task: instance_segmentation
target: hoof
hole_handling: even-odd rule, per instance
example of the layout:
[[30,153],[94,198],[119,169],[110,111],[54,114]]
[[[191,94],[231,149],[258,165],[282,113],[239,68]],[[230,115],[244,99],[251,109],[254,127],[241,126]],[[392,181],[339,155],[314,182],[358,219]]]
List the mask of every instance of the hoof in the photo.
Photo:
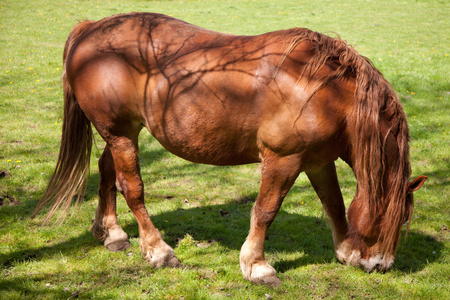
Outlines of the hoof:
[[123,251],[127,249],[131,246],[130,242],[128,240],[122,241],[112,241],[108,243],[107,244],[108,240],[109,239],[105,240],[105,246],[109,251],[114,252],[119,252]]
[[155,257],[155,256],[148,260],[151,265],[156,268],[168,267],[172,268],[176,268],[180,267],[181,264],[177,257],[176,257],[172,254],[173,255],[168,255],[164,257],[162,256]]
[[356,267],[360,265],[361,254],[359,250],[352,247],[350,243],[346,240],[347,241],[342,242],[337,248],[335,252],[336,256],[340,262],[346,265],[354,266]]
[[120,226],[115,227],[115,228],[108,230],[108,235],[104,241],[104,246],[110,251],[114,252],[118,252],[123,251],[130,247],[130,243],[128,240],[128,235],[124,232]]
[[248,280],[256,284],[261,285],[266,285],[274,288],[278,286],[282,283],[280,279],[276,276],[276,270],[265,261],[257,264],[249,265],[246,264],[241,261],[241,269],[244,279]]
[[142,255],[144,259],[148,261],[152,266],[156,268],[167,267],[175,268],[181,265],[179,261],[176,257],[172,248],[166,244],[167,243],[162,242],[159,247],[147,250],[143,247],[142,240],[140,246]]
[[180,267],[181,263],[180,262],[176,257],[172,255],[171,257],[153,257],[149,260],[148,260],[151,265],[156,268],[168,267],[172,268],[176,268]]
[[173,257],[169,260],[168,260],[166,265],[167,267],[176,268],[180,267],[181,265],[180,261],[174,256],[175,257]]
[[260,285],[266,285],[271,287],[272,288],[276,287],[280,285],[281,285],[281,280],[276,276],[276,272],[274,268],[264,261],[264,263],[260,264],[256,264],[252,266],[252,271],[248,279],[249,280],[254,283]]
[[276,270],[271,266],[264,260],[255,261],[254,256],[253,258],[255,252],[250,245],[249,240],[246,240],[241,249],[240,256],[240,266],[244,279],[248,280],[256,284],[269,286],[272,288],[279,286],[281,284],[281,280],[276,276]]

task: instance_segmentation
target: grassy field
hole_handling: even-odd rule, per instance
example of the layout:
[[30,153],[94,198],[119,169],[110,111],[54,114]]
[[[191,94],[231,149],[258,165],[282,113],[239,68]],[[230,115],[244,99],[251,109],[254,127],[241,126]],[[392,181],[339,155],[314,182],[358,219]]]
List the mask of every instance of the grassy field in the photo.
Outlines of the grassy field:
[[[447,1],[364,1],[360,0],[324,1],[301,0],[259,1],[73,1],[36,1],[2,0],[0,7],[0,172],[0,230],[0,299],[204,299],[393,298],[450,299],[450,160],[450,90],[449,31],[450,7]],[[400,96],[407,114],[412,137],[411,156],[413,176],[426,175],[430,178],[415,196],[415,209],[408,238],[401,243],[393,269],[386,274],[372,273],[341,265],[334,256],[331,232],[322,216],[321,204],[304,174],[300,176],[285,201],[268,235],[265,254],[284,284],[274,289],[255,285],[243,280],[239,268],[239,250],[248,232],[250,209],[257,194],[259,175],[258,165],[219,167],[191,164],[168,153],[145,131],[141,137],[141,166],[146,189],[146,204],[154,222],[183,264],[180,269],[153,269],[142,260],[139,249],[137,225],[123,198],[118,198],[118,215],[120,223],[130,236],[132,246],[126,252],[111,253],[93,239],[90,229],[97,203],[98,175],[97,163],[103,144],[99,136],[91,158],[92,167],[87,196],[80,209],[72,211],[72,216],[61,226],[41,226],[41,217],[31,221],[30,216],[49,179],[57,158],[62,122],[62,91],[60,83],[63,46],[70,30],[77,20],[90,19],[97,20],[109,15],[132,11],[148,11],[164,13],[213,30],[248,35],[292,27],[307,27],[317,31],[338,33],[362,54],[369,57],[393,85]],[[338,173],[346,204],[351,203],[355,190],[355,181],[351,171],[343,162],[337,162]]]

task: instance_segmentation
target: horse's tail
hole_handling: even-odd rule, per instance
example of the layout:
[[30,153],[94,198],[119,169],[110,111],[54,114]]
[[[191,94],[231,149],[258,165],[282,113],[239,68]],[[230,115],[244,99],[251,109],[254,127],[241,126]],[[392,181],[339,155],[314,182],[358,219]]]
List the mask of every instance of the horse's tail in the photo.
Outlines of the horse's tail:
[[85,21],[78,24],[73,28],[65,45],[64,53],[63,57],[64,69],[62,77],[64,93],[64,111],[61,142],[58,160],[49,183],[32,216],[33,219],[39,211],[48,203],[52,203],[52,207],[46,216],[44,222],[49,221],[57,211],[62,211],[57,220],[62,222],[67,214],[68,210],[73,199],[75,196],[77,205],[83,199],[86,186],[86,178],[89,172],[90,156],[93,139],[93,135],[90,122],[82,110],[78,103],[75,95],[67,79],[66,70],[66,61],[70,50],[74,42],[93,22],[89,21]]

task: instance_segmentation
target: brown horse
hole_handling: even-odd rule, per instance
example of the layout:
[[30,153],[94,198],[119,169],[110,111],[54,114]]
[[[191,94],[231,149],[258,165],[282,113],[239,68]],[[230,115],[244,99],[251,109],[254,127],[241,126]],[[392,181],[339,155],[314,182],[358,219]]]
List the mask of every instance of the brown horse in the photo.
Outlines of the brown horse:
[[[163,241],[159,232],[154,226],[144,205],[144,187],[140,173],[138,146],[139,131],[145,126],[167,151],[193,162],[220,165],[232,165],[262,162],[259,194],[252,210],[250,231],[240,253],[240,265],[244,278],[253,282],[275,285],[280,283],[273,268],[266,262],[263,249],[267,231],[280,208],[281,203],[301,171],[305,171],[319,197],[330,220],[337,259],[344,263],[362,267],[367,271],[388,269],[394,261],[402,226],[411,216],[413,205],[412,192],[421,187],[427,177],[421,175],[410,183],[409,134],[405,115],[397,97],[390,85],[366,58],[361,56],[343,41],[301,28],[273,32],[256,36],[238,36],[210,31],[164,15],[148,13],[132,13],[109,17],[97,22],[84,21],[74,27],[66,43],[64,54],[64,122],[60,153],[55,171],[34,215],[48,202],[53,202],[48,219],[61,207],[66,212],[74,196],[82,197],[89,165],[92,137],[91,122],[107,144],[99,162],[100,181],[99,201],[92,232],[110,250],[121,250],[129,247],[128,236],[119,225],[116,216],[116,191],[123,194],[138,223],[142,256],[155,267],[180,265],[172,248]],[[357,193],[348,210],[348,223],[333,161],[342,157],[352,168],[357,180]]]

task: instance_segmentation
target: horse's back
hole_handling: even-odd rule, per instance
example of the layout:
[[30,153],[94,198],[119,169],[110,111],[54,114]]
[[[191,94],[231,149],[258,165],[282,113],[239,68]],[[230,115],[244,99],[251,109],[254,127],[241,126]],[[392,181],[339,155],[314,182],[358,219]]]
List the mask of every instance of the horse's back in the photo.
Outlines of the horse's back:
[[215,164],[239,164],[259,161],[262,156],[261,152],[267,148],[282,155],[305,152],[305,157],[321,155],[326,160],[337,158],[324,148],[331,141],[336,147],[336,137],[342,118],[342,93],[340,86],[332,83],[333,88],[319,93],[309,102],[310,89],[306,83],[298,80],[304,66],[312,54],[314,46],[307,42],[297,47],[287,59],[283,56],[290,41],[300,29],[280,31],[257,36],[236,36],[214,32],[163,15],[138,13],[110,17],[93,24],[81,38],[68,58],[67,67],[69,80],[74,88],[80,105],[96,127],[117,130],[116,134],[128,134],[127,127],[134,128],[140,124],[146,126],[165,148],[177,155],[195,162]]

